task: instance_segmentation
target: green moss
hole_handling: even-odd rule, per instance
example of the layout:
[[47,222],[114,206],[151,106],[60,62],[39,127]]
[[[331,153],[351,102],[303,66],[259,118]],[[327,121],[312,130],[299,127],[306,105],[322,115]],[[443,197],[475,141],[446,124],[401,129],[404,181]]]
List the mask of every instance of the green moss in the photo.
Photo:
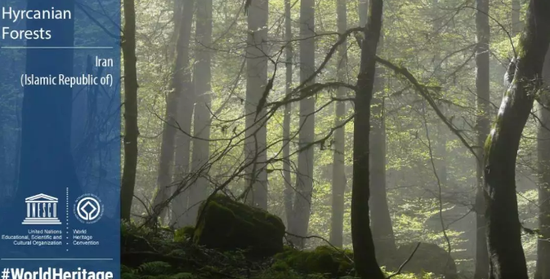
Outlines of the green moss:
[[278,252],[282,251],[283,246],[282,242],[285,232],[285,228],[281,219],[263,210],[251,207],[244,204],[233,201],[229,197],[222,195],[216,195],[211,198],[209,202],[202,204],[199,210],[200,214],[193,237],[193,243],[224,251],[229,250],[247,250],[250,255],[259,256],[270,256]]
[[271,267],[264,271],[253,277],[255,279],[302,279],[303,277],[295,271],[289,266],[284,262],[280,261],[276,261]]
[[353,270],[353,266],[348,258],[351,254],[351,252],[343,250],[337,250],[328,246],[320,246],[312,251],[304,251],[288,248],[282,253],[275,255],[276,262],[274,263],[280,265],[283,263],[302,273],[319,274],[329,274],[332,276],[342,276],[351,274]]
[[182,228],[176,230],[174,236],[174,241],[180,243],[185,242],[192,238],[195,231],[195,228],[192,226],[186,226]]

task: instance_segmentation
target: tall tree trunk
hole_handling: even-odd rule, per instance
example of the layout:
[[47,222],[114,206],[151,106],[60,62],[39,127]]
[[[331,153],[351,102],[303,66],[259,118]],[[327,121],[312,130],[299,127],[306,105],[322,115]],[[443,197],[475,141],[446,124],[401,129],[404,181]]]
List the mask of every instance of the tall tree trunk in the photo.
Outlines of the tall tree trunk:
[[521,0],[511,0],[512,4],[511,18],[512,20],[511,36],[515,36],[521,32],[523,27],[523,23],[521,20]]
[[[477,108],[476,129],[478,146],[482,147],[490,131],[490,97],[489,54],[490,30],[488,12],[489,14],[489,0],[477,0],[476,25],[477,34],[476,37],[477,42],[476,51],[476,82]],[[483,160],[484,154],[483,149],[479,148],[477,154],[477,188],[474,208],[476,215],[476,243],[475,270],[474,279],[484,279],[488,278],[489,272],[489,259],[486,238],[486,222],[484,214],[485,204],[483,192]]]
[[180,32],[181,23],[183,11],[183,0],[173,0],[173,22],[174,26],[172,34],[171,39],[167,46],[166,63],[170,65],[174,62],[177,47],[177,43]]
[[[376,93],[383,94],[384,86],[384,67],[376,66],[375,78],[373,88],[374,92],[372,98],[371,104],[373,119],[371,119],[372,134],[370,136],[371,141],[370,144],[370,179],[372,194],[370,199],[371,213],[371,220],[373,239],[375,244],[377,261],[382,264],[396,251],[396,247],[391,218],[387,201],[386,180],[386,134],[385,129],[384,106],[383,98],[380,96],[376,96]],[[360,0],[359,5],[359,16],[360,26],[365,26],[367,22],[368,4],[367,0]],[[380,49],[383,44],[383,35],[381,34],[377,48]]]
[[[448,178],[447,171],[447,152],[446,148],[447,140],[447,133],[448,127],[443,123],[439,122],[437,126],[437,137],[435,141],[435,146],[434,150],[436,170],[441,186],[444,187],[447,183]],[[441,105],[440,109],[445,115],[446,109],[445,105]]]
[[[335,131],[334,140],[334,146],[332,170],[332,206],[331,217],[330,242],[337,247],[342,247],[343,243],[344,196],[346,188],[345,163],[345,125]],[[338,53],[338,63],[337,70],[338,80],[342,82],[346,82],[347,52],[347,43],[345,42],[339,46]],[[347,9],[346,0],[337,0],[338,32],[343,34],[347,29]],[[340,101],[335,104],[335,128],[343,124],[346,112],[345,102]],[[343,87],[339,87],[337,93],[337,97],[341,99],[346,98],[347,91]]]
[[367,23],[368,16],[369,2],[368,0],[357,0],[359,1],[358,6],[359,24],[361,27],[365,27]]
[[[288,102],[285,106],[283,125],[283,175],[285,186],[284,195],[285,209],[287,224],[291,222],[293,214],[293,198],[294,190],[292,187],[292,182],[290,160],[290,125],[291,119],[292,103]],[[286,78],[285,89],[286,95],[290,95],[293,81],[293,57],[292,32],[291,5],[290,0],[285,0],[285,40],[288,44],[285,50],[286,62]]]
[[[445,123],[439,121],[436,126],[437,132],[437,136],[434,141],[434,162],[436,169],[437,179],[443,188],[447,183],[447,152],[446,148],[447,140],[447,134],[448,128]],[[432,0],[432,7],[434,16],[433,21],[433,32],[438,35],[441,33],[442,19],[438,14],[439,10],[438,3],[439,5],[439,0]],[[434,74],[439,83],[443,83],[443,78],[441,74],[443,63],[440,56],[440,51],[436,50],[434,55],[433,68]],[[446,106],[439,102],[441,112],[446,114]]]
[[247,74],[246,105],[245,109],[246,113],[245,154],[247,161],[255,162],[246,168],[246,187],[249,192],[247,196],[247,203],[260,208],[267,209],[267,173],[265,168],[266,156],[266,139],[267,135],[265,113],[265,109],[262,105],[261,111],[257,111],[258,106],[266,90],[267,80],[267,38],[268,28],[267,24],[268,16],[268,0],[252,0],[251,4],[248,11],[248,33],[247,56]]
[[[376,249],[377,261],[384,263],[395,253],[396,249],[395,239],[392,224],[387,198],[386,183],[386,137],[384,107],[383,93],[384,87],[384,68],[376,66],[373,97],[371,105],[372,111],[372,117],[371,122],[372,130],[370,146],[370,179],[372,195],[369,201],[371,208],[371,222],[373,237]],[[383,38],[381,36],[379,46],[382,47],[382,42]]]
[[205,167],[210,157],[209,146],[211,116],[210,112],[211,102],[211,52],[210,47],[212,40],[212,0],[201,0],[198,4],[196,24],[196,39],[198,48],[196,51],[196,61],[194,71],[194,78],[196,98],[194,121],[194,132],[192,162],[192,173],[201,173],[194,184],[190,186],[188,216],[185,221],[185,225],[189,225],[193,224],[196,218],[200,202],[206,199],[208,188],[208,171]]
[[485,195],[487,206],[486,218],[487,222],[487,237],[490,261],[490,278],[499,279],[528,279],[526,263],[521,241],[521,225],[519,220],[517,202],[515,179],[515,168],[517,153],[523,129],[532,109],[534,98],[542,84],[541,74],[544,59],[540,59],[546,54],[550,40],[550,21],[547,15],[550,13],[550,2],[545,0],[531,0],[529,4],[526,28],[519,41],[517,62],[513,80],[502,101],[495,124],[485,144]]
[[[192,69],[190,63],[191,59],[190,54],[190,42],[193,14],[195,10],[195,6],[199,6],[206,1],[185,0],[184,5],[180,28],[181,36],[184,36],[184,40],[181,51],[183,63],[181,68],[183,88],[178,94],[177,116],[176,117],[178,130],[175,137],[175,153],[173,178],[177,186],[184,179],[189,172],[190,158],[191,128],[195,98],[194,88],[191,75]],[[175,199],[172,207],[175,211],[173,213],[181,218],[182,214],[181,210],[192,205],[186,203],[187,197],[186,193],[180,193],[177,199]],[[165,193],[171,194],[179,187],[174,186],[170,190]]]
[[[188,101],[182,96],[192,94],[190,91],[189,60],[189,45],[191,30],[191,25],[194,6],[194,0],[185,0],[183,10],[182,19],[177,21],[180,23],[178,39],[176,46],[176,55],[172,77],[171,91],[168,94],[166,102],[166,111],[163,128],[161,149],[157,182],[157,190],[154,197],[152,206],[153,210],[152,215],[156,217],[166,215],[167,204],[165,203],[172,191],[173,167],[174,160],[176,135],[179,129],[189,132],[189,126],[185,130],[184,121],[178,123],[187,116],[178,116],[178,112],[181,110],[182,103]],[[188,114],[188,111],[182,111],[182,113]],[[190,159],[187,154],[187,161]],[[182,172],[179,168],[177,171]]]
[[138,114],[137,101],[137,94],[138,88],[136,62],[136,42],[135,33],[136,29],[135,20],[135,10],[134,1],[130,0],[124,0],[124,40],[122,45],[122,49],[124,57],[124,117],[125,121],[124,150],[124,164],[121,185],[121,216],[122,220],[130,221],[131,209],[134,192],[138,152],[138,145],[137,140],[139,135],[137,118]]
[[370,0],[367,24],[364,31],[365,38],[362,43],[360,71],[358,76],[357,87],[358,87],[355,100],[354,138],[353,149],[353,174],[351,216],[352,239],[357,273],[362,279],[381,279],[385,278],[377,263],[372,233],[370,228],[369,207],[370,189],[369,168],[369,147],[371,103],[374,91],[374,83],[376,68],[375,60],[382,27],[383,0]]
[[543,77],[545,84],[545,90],[539,101],[538,109],[538,117],[540,121],[538,129],[538,138],[537,147],[538,153],[539,187],[539,205],[539,226],[541,237],[537,243],[537,262],[535,275],[535,279],[550,279],[550,268],[549,264],[550,260],[550,143],[549,145],[550,137],[550,99],[548,91],[550,87],[550,51],[546,53],[545,63],[543,69]]
[[[290,229],[293,234],[300,236],[306,236],[308,231],[311,207],[311,203],[313,188],[313,179],[314,149],[311,145],[314,140],[315,130],[315,120],[314,116],[315,108],[315,97],[309,97],[300,101],[300,121],[299,144],[299,149],[306,148],[298,153],[298,168],[296,178],[296,190],[299,192],[295,195],[294,208],[295,220],[290,224]],[[313,75],[315,68],[315,34],[314,30],[315,26],[314,0],[301,0],[300,11],[300,36],[302,39],[300,42],[300,81],[304,82]],[[292,241],[296,245],[303,248],[305,245],[305,238],[299,238]],[[313,78],[310,82],[314,82]]]

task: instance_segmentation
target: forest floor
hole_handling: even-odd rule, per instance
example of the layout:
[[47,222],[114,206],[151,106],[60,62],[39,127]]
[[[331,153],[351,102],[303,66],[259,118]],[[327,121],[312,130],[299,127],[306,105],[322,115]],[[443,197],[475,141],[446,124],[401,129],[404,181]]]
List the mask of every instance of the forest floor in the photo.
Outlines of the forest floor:
[[[216,279],[226,278],[249,279],[354,279],[353,256],[350,251],[337,249],[330,246],[321,246],[311,251],[301,251],[285,245],[283,252],[270,257],[258,258],[252,258],[246,255],[246,251],[222,251],[215,249],[210,249],[194,244],[192,240],[194,228],[188,227],[175,231],[165,228],[150,229],[126,223],[122,225],[122,234],[121,238],[122,250],[121,257],[122,267],[121,271],[123,279]],[[387,272],[387,276],[396,279],[423,279],[442,278],[429,274],[395,274],[395,272]]]

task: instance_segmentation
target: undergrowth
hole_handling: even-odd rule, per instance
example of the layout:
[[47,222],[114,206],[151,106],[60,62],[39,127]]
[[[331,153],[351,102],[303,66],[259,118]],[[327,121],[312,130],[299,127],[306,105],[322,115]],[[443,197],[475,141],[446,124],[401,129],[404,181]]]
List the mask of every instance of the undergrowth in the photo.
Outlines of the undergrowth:
[[[190,240],[193,229],[188,227],[175,231],[165,228],[141,228],[131,223],[123,223],[122,228],[122,279],[220,279],[224,278],[251,279],[355,279],[353,270],[352,255],[350,251],[337,250],[327,246],[322,246],[312,251],[301,251],[287,247],[284,252],[268,258],[258,259],[252,259],[246,256],[246,251],[239,251],[223,252],[194,245]],[[390,278],[399,279],[431,279],[438,278],[428,274],[421,275],[405,274],[400,274]]]

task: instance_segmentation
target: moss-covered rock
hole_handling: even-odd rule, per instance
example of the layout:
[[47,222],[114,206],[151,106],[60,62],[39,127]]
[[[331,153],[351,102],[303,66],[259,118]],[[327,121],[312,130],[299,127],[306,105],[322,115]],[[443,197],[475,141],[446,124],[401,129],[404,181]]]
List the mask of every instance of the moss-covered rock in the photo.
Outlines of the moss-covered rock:
[[266,257],[271,256],[283,250],[283,239],[285,232],[285,226],[280,218],[271,214],[264,210],[248,206],[242,203],[236,202],[226,196],[218,194],[214,196],[208,201],[203,203],[199,210],[199,215],[193,237],[193,242],[199,245],[203,245],[209,248],[219,249],[225,251],[237,250],[239,249],[246,250],[248,255],[259,257]]
[[[457,269],[453,258],[442,248],[435,244],[429,243],[421,243],[411,260],[406,264],[402,271],[405,273],[410,273],[421,274],[424,272],[430,272],[439,275],[444,275],[446,279],[453,279],[457,278]],[[394,256],[389,262],[387,269],[393,270],[397,270],[401,264],[407,260],[416,247],[417,243],[408,243],[410,244],[401,245]]]
[[194,234],[195,228],[192,226],[186,226],[176,230],[174,236],[174,241],[180,243],[185,242],[192,238]]
[[353,264],[349,259],[354,258],[350,251],[342,250],[337,250],[328,246],[320,246],[312,251],[303,251],[290,248],[286,248],[284,252],[276,255],[275,258],[276,261],[274,265],[286,265],[302,273],[308,273],[329,274],[332,276],[343,276],[351,274],[353,270]]

